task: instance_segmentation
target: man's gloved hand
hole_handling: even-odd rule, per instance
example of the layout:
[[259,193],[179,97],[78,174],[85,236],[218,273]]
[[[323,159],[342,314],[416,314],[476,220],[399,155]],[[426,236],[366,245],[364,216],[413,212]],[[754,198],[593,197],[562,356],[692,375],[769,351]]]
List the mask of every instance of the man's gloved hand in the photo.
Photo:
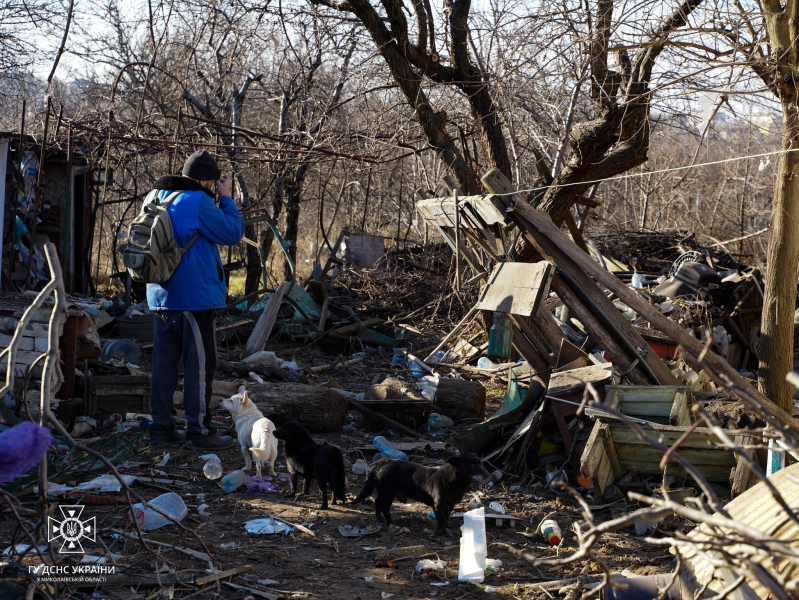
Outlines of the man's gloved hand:
[[225,174],[224,173],[217,182],[216,188],[219,196],[226,196],[230,197],[232,184],[232,179]]

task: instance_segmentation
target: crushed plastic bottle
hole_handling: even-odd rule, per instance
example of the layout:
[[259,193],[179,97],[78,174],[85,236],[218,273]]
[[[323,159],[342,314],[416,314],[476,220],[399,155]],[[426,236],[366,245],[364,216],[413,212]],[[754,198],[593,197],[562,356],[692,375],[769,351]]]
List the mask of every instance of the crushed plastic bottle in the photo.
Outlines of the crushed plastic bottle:
[[480,583],[484,580],[487,554],[487,544],[485,524],[485,512],[483,507],[466,512],[464,516],[464,523],[461,528],[462,534],[460,545],[460,555],[458,580]]
[[447,353],[443,350],[439,350],[435,355],[435,357],[436,361],[440,362],[444,361],[445,358]]
[[423,398],[431,402],[433,402],[435,398],[436,392],[436,388],[431,386],[423,386],[421,390],[421,394]]
[[539,531],[544,538],[552,545],[559,545],[561,538],[561,531],[557,522],[553,519],[545,519],[539,527]]
[[[136,520],[141,530],[146,531],[154,530],[167,525],[174,524],[171,520],[149,507],[145,507],[141,502],[133,505],[133,511],[132,515]],[[157,497],[149,501],[149,504],[160,509],[171,516],[177,521],[182,521],[188,513],[188,509],[182,498],[177,493],[171,492]]]
[[390,458],[407,461],[409,460],[407,454],[397,449],[383,436],[377,436],[373,438],[373,447]]
[[431,428],[443,428],[451,426],[454,424],[453,420],[449,417],[436,413],[430,413],[428,419],[428,423]]
[[223,473],[223,469],[221,463],[218,459],[210,459],[204,464],[203,471],[204,475],[209,479],[214,480],[219,479]]
[[234,491],[244,484],[246,479],[246,474],[240,470],[236,470],[223,477],[220,482],[222,488],[225,492],[230,493]]

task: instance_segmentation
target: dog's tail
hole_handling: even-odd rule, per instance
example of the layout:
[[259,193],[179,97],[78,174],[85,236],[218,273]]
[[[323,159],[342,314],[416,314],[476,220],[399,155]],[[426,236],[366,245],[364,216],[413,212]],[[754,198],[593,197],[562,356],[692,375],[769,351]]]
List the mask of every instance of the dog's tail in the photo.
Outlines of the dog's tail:
[[355,499],[353,500],[352,504],[356,504],[364,500],[370,496],[374,492],[375,488],[376,473],[376,469],[373,469],[370,473],[365,484],[363,489]]

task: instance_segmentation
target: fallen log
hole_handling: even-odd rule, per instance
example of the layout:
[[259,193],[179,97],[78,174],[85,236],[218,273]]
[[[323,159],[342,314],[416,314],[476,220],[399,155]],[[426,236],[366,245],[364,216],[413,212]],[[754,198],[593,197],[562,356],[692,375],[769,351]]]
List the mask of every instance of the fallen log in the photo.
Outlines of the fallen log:
[[341,430],[348,408],[347,402],[342,395],[331,388],[295,383],[252,384],[248,389],[248,396],[264,414],[278,426],[290,420],[297,420],[312,432],[331,432]]

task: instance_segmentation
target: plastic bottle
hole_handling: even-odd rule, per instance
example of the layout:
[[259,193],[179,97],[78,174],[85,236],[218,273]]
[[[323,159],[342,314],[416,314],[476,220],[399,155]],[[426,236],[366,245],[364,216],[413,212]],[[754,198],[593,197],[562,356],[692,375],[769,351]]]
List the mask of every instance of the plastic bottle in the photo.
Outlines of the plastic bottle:
[[460,545],[460,555],[458,580],[480,583],[484,580],[487,554],[487,548],[485,522],[485,512],[483,507],[466,512],[464,516],[464,523],[461,528],[462,534]]
[[403,452],[394,448],[392,444],[383,436],[377,436],[373,438],[373,445],[375,449],[388,456],[389,458],[407,461],[409,460],[408,456]]
[[499,366],[492,362],[489,358],[485,357],[481,357],[478,361],[478,368],[483,369],[493,369]]
[[631,286],[636,289],[643,289],[643,284],[644,278],[635,270],[631,279]]
[[[148,507],[144,507],[142,503],[133,504],[133,515],[142,531],[150,531],[168,525],[174,522],[159,513]],[[171,516],[177,521],[182,521],[188,513],[188,509],[182,498],[177,493],[171,492],[157,497],[149,502],[150,505],[157,507]]]
[[214,480],[219,479],[223,473],[223,469],[221,463],[217,460],[212,459],[207,461],[204,465],[203,470],[204,475],[209,479]]
[[552,545],[559,545],[561,538],[561,531],[557,522],[553,519],[546,519],[540,524],[539,530],[542,536]]
[[442,428],[452,426],[454,423],[452,419],[444,415],[436,413],[430,413],[428,419],[428,423],[431,428]]
[[499,312],[494,312],[494,321],[489,334],[489,343],[487,352],[488,356],[504,358],[509,358],[512,347],[512,328],[510,319],[507,314]]
[[234,491],[244,484],[246,479],[246,474],[239,469],[228,474],[221,479],[221,486],[224,491],[229,493]]
[[443,361],[446,356],[446,352],[443,350],[439,350],[435,355],[435,357],[436,361],[441,362]]
[[424,377],[425,373],[416,361],[412,360],[413,359],[408,358],[406,363],[408,368],[410,369],[411,373],[414,377],[419,378]]

